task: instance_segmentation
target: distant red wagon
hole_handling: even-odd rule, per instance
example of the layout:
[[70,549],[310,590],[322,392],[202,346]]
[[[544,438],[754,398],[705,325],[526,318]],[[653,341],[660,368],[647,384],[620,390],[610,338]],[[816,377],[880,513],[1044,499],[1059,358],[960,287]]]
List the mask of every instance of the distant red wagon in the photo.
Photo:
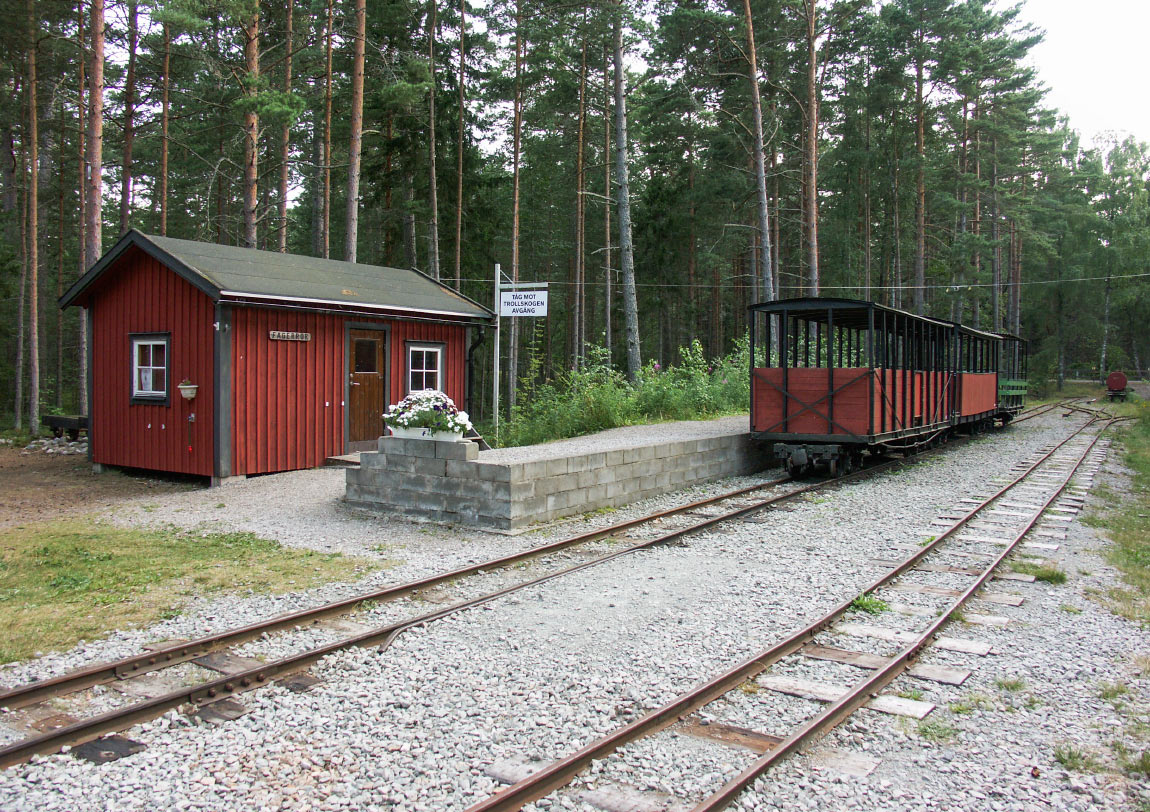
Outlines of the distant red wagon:
[[148,235],[130,230],[60,300],[60,307],[79,305],[89,312],[90,457],[97,464],[207,476],[217,483],[229,478],[320,466],[329,457],[372,447],[383,432],[382,412],[412,389],[440,388],[465,409],[469,399],[471,360],[482,329],[494,318],[492,312],[423,273]]

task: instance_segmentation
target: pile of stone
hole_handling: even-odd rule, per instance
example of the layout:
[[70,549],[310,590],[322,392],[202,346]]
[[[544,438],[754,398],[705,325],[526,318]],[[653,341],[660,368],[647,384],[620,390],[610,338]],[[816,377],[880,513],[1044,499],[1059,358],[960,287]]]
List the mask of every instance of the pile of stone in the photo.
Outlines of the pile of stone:
[[71,441],[63,437],[59,438],[50,436],[33,440],[24,447],[22,454],[42,453],[52,455],[70,455],[87,454],[88,450],[87,438],[83,437],[75,441]]

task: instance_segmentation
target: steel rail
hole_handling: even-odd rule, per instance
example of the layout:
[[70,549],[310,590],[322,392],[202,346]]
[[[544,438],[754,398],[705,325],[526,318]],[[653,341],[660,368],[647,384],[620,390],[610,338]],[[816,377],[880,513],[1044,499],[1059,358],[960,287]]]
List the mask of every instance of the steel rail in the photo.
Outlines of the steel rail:
[[485,571],[496,570],[571,547],[600,540],[608,536],[649,523],[791,481],[792,477],[783,477],[637,518],[523,551],[414,581],[391,586],[316,607],[276,616],[269,619],[193,640],[156,648],[144,653],[92,666],[12,688],[0,692],[0,708],[18,709],[41,700],[169,667],[257,638],[264,634],[350,612],[366,602],[394,600],[415,592]]
[[1060,407],[1064,407],[1069,404],[1072,400],[1064,400],[1056,403],[1044,404],[1035,406],[1021,413],[1009,422],[1014,424],[1040,416]]
[[982,574],[938,617],[913,641],[892,657],[888,663],[857,682],[849,691],[803,724],[799,728],[729,781],[717,792],[696,806],[691,812],[716,812],[727,807],[774,764],[830,730],[846,719],[902,673],[913,659],[935,638],[942,629],[991,577],[994,572],[1041,519],[1047,510],[1064,492],[1105,431],[1112,425],[1112,420],[1098,432],[1056,489],[1038,508],[1022,529],[1016,533],[1004,550],[989,563]]
[[[183,704],[207,704],[238,693],[268,685],[271,680],[306,668],[326,656],[342,649],[380,644],[381,652],[404,631],[489,602],[512,593],[636,552],[683,538],[725,522],[738,519],[779,503],[797,498],[811,491],[879,473],[904,462],[897,460],[835,479],[816,483],[693,523],[611,553],[406,620],[389,624],[275,661],[171,692],[77,722],[0,748],[0,769],[20,763],[34,755],[54,752],[65,746],[73,746],[150,719]],[[599,537],[663,517],[746,494],[786,480],[780,480],[734,491],[586,534]],[[550,551],[573,544],[574,540],[566,540],[546,547]],[[340,603],[346,605],[371,599],[361,596]],[[469,572],[487,567],[489,563],[466,568]],[[449,576],[435,576],[435,582],[447,580]],[[507,559],[521,560],[523,553]],[[33,683],[27,688],[37,688],[41,683]],[[413,585],[401,585],[407,592]],[[546,548],[533,549],[536,555]]]
[[512,812],[566,785],[595,760],[603,758],[623,746],[667,727],[732,690],[788,655],[798,650],[847,612],[858,597],[874,591],[912,568],[970,521],[979,512],[1027,477],[1065,445],[1099,419],[1092,418],[1003,487],[968,512],[929,544],[916,551],[896,566],[877,578],[856,595],[842,602],[821,618],[810,623],[792,635],[695,688],[566,757],[501,790],[488,798],[467,808],[464,812]]
[[[793,477],[782,477],[615,524],[520,552],[470,565],[441,574],[360,594],[338,601],[273,617],[266,620],[195,639],[157,648],[118,660],[95,665],[0,691],[0,708],[18,709],[42,700],[168,668],[259,637],[265,634],[351,612],[364,603],[395,600],[409,594],[486,571],[493,571],[571,547],[593,542],[643,525],[793,481]],[[874,474],[905,461],[898,460],[830,480],[803,487],[789,494],[800,494],[838,482],[848,481],[858,476]],[[764,507],[774,503],[768,500],[757,507]]]

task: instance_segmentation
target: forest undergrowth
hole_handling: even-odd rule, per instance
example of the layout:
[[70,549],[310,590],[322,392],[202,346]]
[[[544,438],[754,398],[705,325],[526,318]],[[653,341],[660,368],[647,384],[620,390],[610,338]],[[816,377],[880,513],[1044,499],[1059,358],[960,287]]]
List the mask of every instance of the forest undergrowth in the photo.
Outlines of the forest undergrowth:
[[572,437],[621,426],[679,420],[697,420],[744,413],[749,409],[749,341],[744,337],[736,341],[734,352],[709,362],[698,339],[680,350],[681,364],[662,366],[658,361],[648,361],[634,382],[629,382],[622,372],[612,367],[607,350],[592,346],[582,367],[563,372],[552,380],[537,382],[538,359],[531,359],[521,385],[519,400],[507,424],[502,427],[497,441],[500,446],[525,445]]

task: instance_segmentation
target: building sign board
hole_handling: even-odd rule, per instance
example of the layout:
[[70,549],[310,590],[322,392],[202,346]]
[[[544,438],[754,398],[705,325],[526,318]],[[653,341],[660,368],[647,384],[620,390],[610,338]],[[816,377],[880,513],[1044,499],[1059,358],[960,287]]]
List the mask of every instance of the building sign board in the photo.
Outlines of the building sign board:
[[311,334],[307,332],[297,332],[277,331],[273,330],[269,332],[269,339],[277,341],[292,341],[307,342],[311,340]]
[[512,290],[500,290],[500,316],[519,317],[543,317],[547,316],[548,296],[548,290]]

